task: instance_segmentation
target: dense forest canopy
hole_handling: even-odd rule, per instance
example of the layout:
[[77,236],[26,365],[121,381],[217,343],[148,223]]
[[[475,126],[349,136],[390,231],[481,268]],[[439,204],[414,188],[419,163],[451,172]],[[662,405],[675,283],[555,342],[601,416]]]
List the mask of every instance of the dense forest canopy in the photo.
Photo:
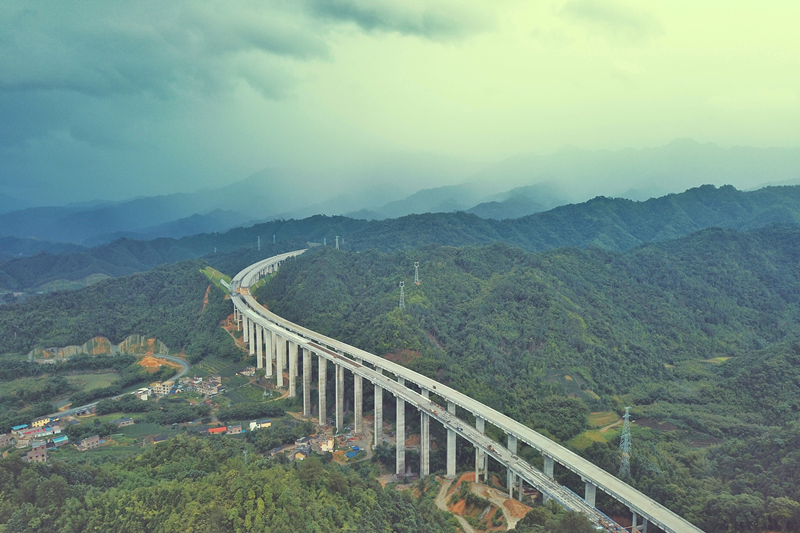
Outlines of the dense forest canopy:
[[196,533],[216,533],[258,531],[287,532],[352,531],[398,533],[455,533],[448,515],[436,509],[431,499],[416,500],[410,494],[382,488],[376,481],[363,478],[352,470],[310,459],[301,463],[283,464],[275,460],[263,459],[254,464],[244,465],[243,442],[223,437],[181,437],[151,447],[142,454],[123,461],[99,464],[23,464],[18,458],[0,460],[0,523],[5,523],[5,533],[113,531],[121,533],[170,533],[176,531]]

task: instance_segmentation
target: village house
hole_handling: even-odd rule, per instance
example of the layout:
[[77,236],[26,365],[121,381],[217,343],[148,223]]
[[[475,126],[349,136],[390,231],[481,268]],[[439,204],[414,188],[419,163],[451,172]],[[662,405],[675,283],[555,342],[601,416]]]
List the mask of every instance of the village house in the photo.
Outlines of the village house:
[[135,424],[132,418],[126,417],[125,418],[121,418],[116,420],[110,422],[120,428]]
[[320,453],[334,452],[334,440],[332,436],[328,438],[322,438],[319,443]]
[[271,419],[263,419],[258,421],[252,419],[249,423],[249,428],[251,432],[256,429],[269,428],[272,424]]
[[48,449],[57,448],[63,446],[69,443],[69,439],[68,436],[58,436],[60,437],[55,437],[48,442]]
[[0,448],[1,448],[12,445],[14,441],[11,435],[9,434],[0,434]]
[[47,450],[46,445],[44,441],[35,441],[32,445],[32,449],[22,458],[26,462],[45,463],[47,460]]
[[255,376],[256,372],[256,368],[251,366],[248,366],[242,371],[238,373],[243,376],[251,377]]
[[168,381],[152,383],[150,387],[152,390],[154,395],[160,397],[167,396],[171,391],[175,384],[174,380],[168,380]]
[[51,419],[49,416],[45,416],[33,420],[31,424],[31,426],[35,428],[38,427],[43,427],[50,423]]
[[306,448],[310,446],[312,441],[311,437],[306,436],[308,437],[303,437],[295,441],[295,447],[298,448]]
[[211,434],[225,434],[227,430],[227,427],[217,427],[215,428],[209,428],[208,432]]
[[236,425],[231,425],[227,427],[227,434],[230,435],[241,434],[242,432],[242,427],[241,423]]
[[29,428],[28,424],[22,424],[20,425],[14,426],[11,428],[12,432],[15,436],[20,436],[23,432]]
[[82,452],[99,447],[102,442],[100,439],[99,435],[95,435],[84,439],[76,444],[77,449]]
[[303,448],[301,449],[297,449],[292,452],[292,459],[296,461],[302,461],[306,459],[310,454],[310,450],[307,448]]
[[163,442],[171,438],[167,435],[158,435],[152,439],[152,443],[154,444],[158,444]]
[[147,387],[146,387],[138,389],[135,393],[136,397],[140,400],[147,401],[149,397],[153,394],[151,389]]

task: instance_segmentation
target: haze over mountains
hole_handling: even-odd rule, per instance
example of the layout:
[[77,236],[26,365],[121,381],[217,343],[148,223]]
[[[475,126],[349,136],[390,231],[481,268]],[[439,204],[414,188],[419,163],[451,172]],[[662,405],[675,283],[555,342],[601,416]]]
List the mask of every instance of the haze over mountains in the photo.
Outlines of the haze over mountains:
[[[431,213],[370,221],[339,216],[333,217],[319,215],[303,219],[276,220],[221,232],[199,234],[178,239],[162,238],[147,241],[122,239],[92,248],[64,253],[43,253],[0,263],[0,290],[41,290],[42,286],[62,281],[76,282],[98,275],[117,277],[152,268],[161,264],[205,256],[213,263],[217,254],[250,252],[247,259],[250,263],[273,254],[325,242],[332,246],[337,235],[341,238],[341,248],[352,251],[409,249],[429,244],[464,246],[503,242],[530,251],[541,251],[561,247],[595,247],[610,250],[627,250],[647,242],[671,240],[712,226],[748,230],[771,224],[800,224],[800,186],[769,187],[749,192],[740,191],[731,186],[716,187],[708,185],[642,202],[618,198],[598,197],[583,203],[566,205],[524,217],[503,220],[485,219],[469,213]],[[260,237],[263,249],[257,248]]]
[[[237,226],[278,219],[305,218],[316,214],[341,215],[364,219],[385,219],[420,213],[465,211],[489,219],[516,218],[600,196],[645,200],[706,183],[718,185],[731,184],[744,191],[766,184],[800,183],[800,149],[734,147],[729,149],[680,139],[662,147],[640,150],[590,151],[567,147],[547,156],[521,154],[470,173],[444,175],[418,191],[408,188],[419,184],[420,167],[398,165],[398,169],[377,168],[370,182],[352,183],[345,178],[332,176],[329,183],[322,177],[287,170],[265,169],[235,183],[213,189],[159,196],[147,196],[120,202],[91,201],[82,204],[14,209],[17,205],[25,206],[34,200],[18,200],[0,191],[0,236],[73,243],[91,246],[126,237],[143,240],[161,237],[181,238],[189,235],[226,230]],[[458,183],[452,184],[459,174],[465,177]]]

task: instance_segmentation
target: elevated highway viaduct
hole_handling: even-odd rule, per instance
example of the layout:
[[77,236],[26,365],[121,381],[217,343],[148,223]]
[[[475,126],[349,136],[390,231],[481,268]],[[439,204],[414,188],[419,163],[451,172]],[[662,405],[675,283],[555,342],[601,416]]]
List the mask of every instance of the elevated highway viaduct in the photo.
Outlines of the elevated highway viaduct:
[[[303,415],[311,417],[311,390],[312,356],[316,357],[318,365],[318,422],[325,426],[327,414],[326,395],[328,363],[332,362],[335,375],[335,424],[338,431],[343,428],[345,394],[353,394],[354,432],[363,431],[363,390],[365,380],[374,386],[374,443],[382,442],[383,420],[383,391],[392,394],[396,400],[396,474],[406,473],[405,424],[406,403],[412,405],[420,414],[421,439],[419,472],[423,476],[429,473],[430,436],[429,431],[431,418],[440,423],[447,429],[446,475],[453,478],[456,473],[456,438],[464,438],[474,447],[476,480],[488,477],[487,461],[490,456],[507,468],[507,488],[511,497],[517,489],[521,495],[523,481],[567,508],[583,514],[604,530],[619,532],[625,531],[594,506],[597,488],[629,507],[636,530],[645,531],[651,523],[668,533],[703,533],[700,529],[644,494],[566,448],[507,416],[449,387],[381,357],[320,334],[286,320],[263,307],[249,294],[249,288],[263,276],[276,272],[282,263],[301,254],[306,250],[298,250],[269,258],[245,268],[231,280],[229,288],[235,315],[251,354],[256,356],[257,366],[269,378],[274,376],[277,387],[288,387],[290,397],[296,397],[302,355]],[[580,476],[585,485],[585,496],[581,497],[552,479],[555,462]],[[516,455],[519,441],[529,445],[543,455],[543,470],[538,470]],[[487,421],[507,434],[504,445],[495,441],[484,432]],[[476,421],[474,426],[456,416],[457,408],[473,415]],[[344,391],[344,372],[353,374],[353,391]],[[433,402],[431,395],[442,400],[443,406]]]

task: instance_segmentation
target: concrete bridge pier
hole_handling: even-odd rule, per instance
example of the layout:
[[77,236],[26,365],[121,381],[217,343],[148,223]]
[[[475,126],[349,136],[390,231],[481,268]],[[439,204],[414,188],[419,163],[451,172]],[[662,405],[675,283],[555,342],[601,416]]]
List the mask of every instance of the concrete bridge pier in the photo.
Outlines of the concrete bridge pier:
[[336,420],[336,430],[340,433],[343,429],[343,421],[344,389],[344,369],[341,365],[335,364],[336,380],[336,412],[335,416]]
[[[644,517],[640,517],[634,510],[632,513],[632,531],[640,531],[643,533],[647,533],[648,525],[648,519]],[[642,518],[642,522],[643,523],[639,524],[639,518]]]
[[[456,475],[456,434],[455,430],[449,429],[447,431],[447,448],[446,471],[446,477],[450,479],[454,478]],[[449,414],[454,415],[456,414],[456,405],[452,402],[447,402],[447,410]]]
[[[481,475],[483,475],[485,482],[487,477],[486,468],[486,454],[480,448],[476,447],[475,450],[476,454],[475,461],[475,482],[481,482]],[[482,418],[476,415],[476,429],[483,434],[485,431],[485,420]]]
[[271,330],[265,328],[264,332],[265,340],[265,357],[266,377],[270,378],[273,374],[272,366],[274,357],[274,349],[273,334]]
[[430,466],[429,462],[430,458],[430,417],[425,411],[420,411],[421,420],[420,449],[420,477],[424,477],[430,475]]
[[243,332],[242,339],[244,343],[249,343],[249,319],[245,316],[243,316],[243,322],[242,320],[243,328]]
[[296,389],[297,381],[296,377],[298,374],[297,365],[298,367],[298,345],[295,343],[290,341],[288,344],[289,352],[289,397],[296,397],[297,393]]
[[248,328],[249,336],[248,334],[249,346],[249,353],[251,356],[255,354],[257,342],[257,336],[256,338],[257,331],[256,322],[251,322]]
[[263,345],[262,341],[263,337],[263,327],[257,323],[256,327],[256,331],[257,345],[256,344],[257,352],[256,357],[257,365],[257,369],[261,369],[264,367],[263,360]]
[[[405,401],[396,395],[396,476],[405,476],[405,463],[406,455],[405,442],[406,438],[405,433]],[[405,382],[404,378],[398,377],[398,381],[401,385]]]
[[318,354],[318,403],[319,425],[323,427],[327,424],[326,416],[326,393],[327,371],[327,359]]
[[285,366],[285,362],[286,344],[285,339],[276,334],[274,338],[277,346],[276,355],[276,386],[279,388],[283,388],[284,384],[284,378],[283,374]]
[[[543,472],[549,479],[554,480],[554,462],[553,458],[543,454]],[[543,493],[543,503],[549,501],[551,498],[545,493]]]
[[[374,386],[374,446],[382,444],[383,438],[382,432],[383,428],[383,402],[382,398],[383,388],[376,384]],[[382,373],[382,369],[377,369],[378,373]]]
[[[509,469],[507,469],[507,487],[509,498],[513,498],[513,494],[514,486],[516,478],[515,474]],[[507,438],[507,447],[512,454],[516,455],[517,451],[517,437],[508,433]]]
[[[363,377],[354,374],[354,420],[353,429],[354,433],[361,433],[363,429]],[[363,361],[357,360],[358,364],[363,364]]]
[[303,417],[310,417],[311,413],[311,379],[312,375],[311,354],[309,349],[303,347],[302,351],[303,355]]
[[585,495],[584,499],[588,505],[595,508],[596,494],[596,485],[587,480],[583,480],[585,481]]

